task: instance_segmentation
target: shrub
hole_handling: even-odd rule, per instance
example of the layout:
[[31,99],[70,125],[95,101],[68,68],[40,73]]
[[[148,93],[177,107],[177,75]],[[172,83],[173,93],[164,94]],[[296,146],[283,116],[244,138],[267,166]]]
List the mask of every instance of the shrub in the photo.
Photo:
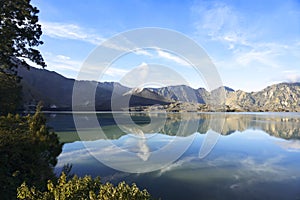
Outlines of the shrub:
[[64,199],[73,200],[85,199],[96,200],[142,200],[151,199],[150,194],[145,190],[140,190],[135,184],[129,185],[124,182],[122,182],[115,186],[113,184],[109,183],[102,184],[99,177],[92,179],[89,175],[82,178],[75,176],[69,180],[67,180],[67,177],[63,172],[55,185],[51,180],[48,181],[47,190],[43,192],[33,187],[29,188],[24,182],[17,190],[17,195],[18,199],[35,200],[66,200]]
[[16,189],[25,181],[30,185],[37,185],[39,189],[45,189],[46,187],[47,180],[51,179],[55,179],[55,175],[53,172],[53,168],[56,164],[57,160],[57,156],[61,153],[62,146],[59,142],[57,135],[48,131],[45,118],[41,113],[39,107],[36,113],[31,116],[10,115],[0,117],[0,186],[1,199],[16,199]]

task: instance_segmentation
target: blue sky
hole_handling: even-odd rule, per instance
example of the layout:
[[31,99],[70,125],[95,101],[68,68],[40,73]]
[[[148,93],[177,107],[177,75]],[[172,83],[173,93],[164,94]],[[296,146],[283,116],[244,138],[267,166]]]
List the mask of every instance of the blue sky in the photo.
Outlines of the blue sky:
[[[93,50],[104,41],[118,33],[138,28],[149,27],[157,27],[171,29],[182,33],[196,41],[208,54],[218,70],[224,85],[237,89],[248,91],[257,91],[271,84],[282,82],[291,82],[300,81],[300,0],[266,0],[240,1],[236,0],[220,1],[209,0],[201,1],[181,1],[129,0],[125,1],[117,0],[106,1],[94,0],[79,1],[63,0],[40,1],[34,0],[31,2],[40,9],[39,19],[43,29],[42,39],[45,43],[39,48],[46,61],[48,70],[53,70],[67,77],[76,78],[79,71],[84,61]],[[138,66],[142,66],[149,62],[159,62],[165,65],[174,66],[178,72],[189,78],[191,87],[205,87],[202,80],[192,74],[176,56],[167,53],[156,52],[155,56],[150,58],[139,56],[134,57],[130,55],[119,60],[108,70],[102,81],[118,81],[130,69]]]

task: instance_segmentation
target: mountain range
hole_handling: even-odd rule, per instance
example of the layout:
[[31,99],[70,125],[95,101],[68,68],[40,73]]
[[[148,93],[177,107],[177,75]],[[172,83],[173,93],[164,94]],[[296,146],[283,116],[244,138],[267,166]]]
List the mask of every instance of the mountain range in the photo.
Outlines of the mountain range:
[[[55,72],[31,67],[29,71],[20,67],[18,73],[22,78],[21,82],[23,89],[23,105],[25,110],[29,110],[34,108],[38,101],[43,101],[45,110],[72,110],[72,100],[73,88],[75,81],[80,98],[76,101],[77,105],[73,105],[73,109],[86,111],[95,109],[99,111],[108,111],[112,110],[110,102],[114,102],[113,110],[121,110],[128,109],[136,111],[158,110],[163,109],[171,112],[190,111],[244,111],[248,112],[261,111],[275,111],[300,112],[300,83],[282,83],[271,85],[260,91],[254,92],[246,92],[239,90],[236,91],[228,87],[220,87],[210,92],[203,88],[195,89],[185,85],[180,85],[157,88],[130,88],[114,82],[78,81],[67,78]],[[96,88],[94,99],[88,99],[88,95],[85,95],[87,91],[92,90],[89,88]],[[123,102],[127,102],[126,106]]]

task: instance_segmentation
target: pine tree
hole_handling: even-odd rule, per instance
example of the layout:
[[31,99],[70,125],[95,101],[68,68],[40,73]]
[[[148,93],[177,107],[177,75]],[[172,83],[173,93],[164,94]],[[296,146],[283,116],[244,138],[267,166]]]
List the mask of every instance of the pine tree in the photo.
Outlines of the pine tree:
[[18,102],[20,102],[21,92],[18,84],[21,80],[17,75],[17,67],[30,67],[27,62],[30,61],[45,68],[46,65],[40,52],[34,48],[44,43],[39,39],[42,33],[41,26],[38,22],[38,9],[30,4],[30,0],[0,0],[0,77],[1,81],[0,94],[0,114],[6,114],[9,112],[14,112],[17,107]]

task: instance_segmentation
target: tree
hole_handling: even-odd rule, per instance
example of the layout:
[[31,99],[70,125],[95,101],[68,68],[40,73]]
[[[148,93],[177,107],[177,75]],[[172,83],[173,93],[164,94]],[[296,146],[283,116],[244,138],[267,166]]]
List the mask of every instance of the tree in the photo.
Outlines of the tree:
[[[41,33],[42,35],[41,27],[38,23],[38,9],[30,4],[30,0],[0,0],[0,76],[1,80],[0,95],[0,102],[1,110],[0,114],[6,114],[10,112],[14,112],[21,97],[21,91],[17,85],[20,81],[20,79],[17,75],[17,68],[21,66],[29,69],[30,65],[26,62],[31,61],[45,68],[46,65],[40,52],[34,48],[44,43],[40,39]],[[9,94],[7,93],[9,89]]]
[[0,116],[0,185],[1,185],[0,189],[1,199],[16,199],[16,190],[18,186],[25,181],[30,185],[36,185],[38,189],[45,190],[47,180],[56,178],[52,168],[56,165],[57,157],[62,152],[62,144],[59,143],[58,136],[54,133],[50,132],[46,126],[46,122],[45,118],[40,111],[40,105],[35,114],[31,116],[29,115],[24,117],[17,115]]
[[41,25],[38,24],[38,16],[39,10],[35,7],[30,4],[30,0],[0,0],[0,20],[1,18],[0,27],[0,72],[10,73],[14,72],[17,67],[21,65],[29,68],[29,66],[25,59],[28,59],[33,62],[43,67],[47,66],[46,65],[39,51],[33,48],[44,43],[39,39],[42,33],[41,29]]
[[19,83],[18,85],[18,78],[14,75],[6,74],[2,72],[0,72],[0,115],[4,115],[10,112],[17,110],[21,100],[20,93],[21,95],[21,87]]

